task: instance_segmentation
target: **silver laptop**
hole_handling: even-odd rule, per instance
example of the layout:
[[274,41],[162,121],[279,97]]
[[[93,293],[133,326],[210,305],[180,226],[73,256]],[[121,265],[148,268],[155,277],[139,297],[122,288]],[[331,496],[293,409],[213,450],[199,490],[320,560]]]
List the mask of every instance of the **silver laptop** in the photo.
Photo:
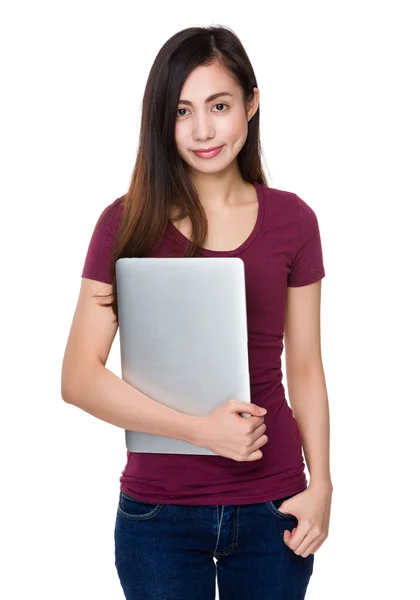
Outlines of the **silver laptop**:
[[[116,261],[116,277],[122,374],[122,378],[134,387],[154,400],[181,412],[197,416],[208,415],[211,411],[231,398],[250,403],[250,388],[244,262],[238,257],[182,257],[178,258],[121,258]],[[218,455],[212,451],[182,440],[152,434],[125,430],[126,448],[132,452]],[[240,413],[246,418],[250,413]]]

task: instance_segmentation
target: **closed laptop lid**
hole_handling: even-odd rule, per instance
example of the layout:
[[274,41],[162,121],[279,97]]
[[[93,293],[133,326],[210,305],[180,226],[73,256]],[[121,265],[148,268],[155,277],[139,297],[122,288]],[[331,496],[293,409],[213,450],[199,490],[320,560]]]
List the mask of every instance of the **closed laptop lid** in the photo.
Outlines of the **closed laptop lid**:
[[[134,387],[153,399],[186,414],[204,416],[231,398],[250,403],[250,391],[244,262],[239,257],[183,257],[179,258],[121,258],[116,261],[116,277],[119,320],[122,378]],[[190,454],[216,454],[211,451],[182,440],[126,430],[126,449],[135,452],[181,453]]]

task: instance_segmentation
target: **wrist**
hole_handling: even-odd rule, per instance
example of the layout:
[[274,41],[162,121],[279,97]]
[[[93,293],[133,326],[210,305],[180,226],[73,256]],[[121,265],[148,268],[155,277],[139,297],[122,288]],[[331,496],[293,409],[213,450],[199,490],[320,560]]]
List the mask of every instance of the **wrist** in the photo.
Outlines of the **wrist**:
[[309,484],[308,485],[308,489],[309,487],[312,489],[316,488],[317,489],[321,489],[325,491],[329,491],[331,494],[333,491],[333,485],[331,479],[310,478]]
[[201,446],[203,437],[204,417],[198,416],[189,415],[188,426],[187,428],[186,441],[193,444],[197,446]]

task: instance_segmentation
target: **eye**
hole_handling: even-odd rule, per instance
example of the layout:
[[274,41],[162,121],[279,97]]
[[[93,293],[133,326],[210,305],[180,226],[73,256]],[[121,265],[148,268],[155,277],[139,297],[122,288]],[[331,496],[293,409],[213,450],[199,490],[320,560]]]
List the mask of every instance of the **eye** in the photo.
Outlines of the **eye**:
[[[177,108],[177,113],[182,110],[185,111],[189,109],[183,108],[179,108],[178,110]],[[177,116],[184,116],[186,115],[181,115],[177,114]]]
[[[228,109],[228,105],[224,103],[219,103],[214,106],[226,106]],[[225,112],[223,111],[215,111],[218,112]]]
[[[177,111],[177,115],[178,117],[182,117],[186,115],[182,114],[184,115],[180,115],[179,116],[178,111],[188,111],[188,109],[184,108],[178,108]],[[218,103],[212,108],[219,106],[224,106],[228,108],[230,106],[225,103]],[[222,110],[218,110],[215,112],[227,112],[223,110]]]

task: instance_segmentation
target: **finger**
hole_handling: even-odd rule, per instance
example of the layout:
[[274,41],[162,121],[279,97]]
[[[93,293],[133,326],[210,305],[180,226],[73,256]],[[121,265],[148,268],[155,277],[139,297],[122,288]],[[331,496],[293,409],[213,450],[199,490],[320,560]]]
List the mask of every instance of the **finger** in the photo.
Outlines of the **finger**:
[[311,554],[315,554],[315,553],[318,549],[320,545],[321,544],[313,544],[302,554],[300,555],[304,558],[306,558]]
[[[287,530],[284,532],[283,540],[295,553],[297,548],[301,547],[302,543],[304,543],[309,532],[310,528],[309,526],[305,526],[299,522],[297,526],[294,529],[294,533],[292,534]],[[305,548],[308,546],[305,544]],[[312,539],[309,541],[312,542]],[[286,531],[288,531],[287,535]]]
[[318,541],[316,541],[310,546],[309,547],[305,554],[307,555],[312,553],[313,554],[317,551],[324,542],[326,538],[325,536],[320,536],[318,539]]
[[309,554],[313,553],[318,546],[319,538],[321,536],[316,536],[314,537],[309,535],[305,537],[305,538],[301,544],[296,548],[295,553],[303,557],[307,557]]

